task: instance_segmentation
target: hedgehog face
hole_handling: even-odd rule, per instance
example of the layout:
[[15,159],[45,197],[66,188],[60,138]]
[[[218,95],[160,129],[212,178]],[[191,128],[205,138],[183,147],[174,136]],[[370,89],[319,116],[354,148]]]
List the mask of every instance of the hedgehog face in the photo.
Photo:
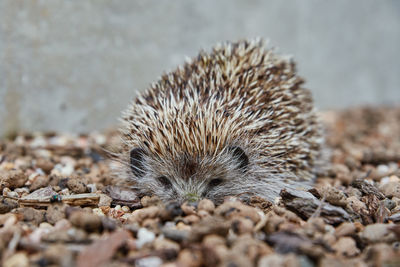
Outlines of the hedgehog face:
[[194,156],[184,152],[177,158],[158,158],[139,148],[135,148],[130,151],[130,162],[131,172],[138,187],[143,193],[154,194],[166,201],[170,200],[187,201],[195,201],[204,198],[208,198],[218,202],[222,200],[224,197],[233,193],[243,179],[241,179],[247,172],[250,164],[249,159],[243,149],[237,146],[227,146],[217,157],[206,156]]

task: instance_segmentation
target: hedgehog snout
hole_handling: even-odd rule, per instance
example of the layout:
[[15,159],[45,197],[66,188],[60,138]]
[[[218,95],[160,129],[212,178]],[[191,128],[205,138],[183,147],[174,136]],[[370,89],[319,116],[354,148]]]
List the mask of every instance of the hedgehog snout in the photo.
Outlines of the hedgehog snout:
[[199,194],[195,193],[186,193],[183,197],[185,201],[192,202],[196,202],[200,200],[201,198],[201,196]]
[[186,180],[184,185],[181,187],[176,191],[181,198],[185,201],[194,202],[201,200],[204,196],[207,190],[204,183],[203,182],[199,182],[199,178],[191,178],[193,179]]

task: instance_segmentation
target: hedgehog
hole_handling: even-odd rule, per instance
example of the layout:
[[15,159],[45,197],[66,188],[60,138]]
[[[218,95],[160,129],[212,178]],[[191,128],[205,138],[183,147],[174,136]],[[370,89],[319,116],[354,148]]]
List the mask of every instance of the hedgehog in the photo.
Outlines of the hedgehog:
[[121,130],[121,152],[119,159],[124,163],[119,175],[132,182],[134,188],[144,195],[155,195],[164,201],[194,201],[203,198],[208,198],[218,203],[228,196],[247,197],[256,196],[272,201],[276,199],[283,188],[299,190],[313,181],[321,154],[321,148],[324,142],[320,123],[316,114],[310,92],[302,87],[304,80],[296,74],[296,65],[290,57],[280,55],[268,48],[263,39],[219,43],[209,52],[203,50],[195,57],[173,71],[165,74],[134,100],[123,113]]

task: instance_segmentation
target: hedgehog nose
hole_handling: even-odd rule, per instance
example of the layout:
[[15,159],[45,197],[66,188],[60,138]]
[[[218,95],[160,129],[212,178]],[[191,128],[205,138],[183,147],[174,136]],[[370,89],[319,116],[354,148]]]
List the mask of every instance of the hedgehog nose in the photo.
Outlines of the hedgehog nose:
[[187,193],[184,195],[184,199],[190,202],[196,202],[200,200],[201,198],[198,194],[192,193]]

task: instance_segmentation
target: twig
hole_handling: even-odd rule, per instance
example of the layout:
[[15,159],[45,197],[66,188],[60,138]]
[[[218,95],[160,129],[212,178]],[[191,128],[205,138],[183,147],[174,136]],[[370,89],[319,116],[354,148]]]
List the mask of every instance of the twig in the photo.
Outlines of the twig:
[[99,203],[100,197],[98,194],[92,193],[87,193],[87,194],[65,195],[67,196],[55,194],[57,195],[48,196],[40,198],[22,198],[18,199],[18,203],[23,207],[30,206],[49,206],[53,203],[57,202],[61,202],[73,206],[95,206]]

